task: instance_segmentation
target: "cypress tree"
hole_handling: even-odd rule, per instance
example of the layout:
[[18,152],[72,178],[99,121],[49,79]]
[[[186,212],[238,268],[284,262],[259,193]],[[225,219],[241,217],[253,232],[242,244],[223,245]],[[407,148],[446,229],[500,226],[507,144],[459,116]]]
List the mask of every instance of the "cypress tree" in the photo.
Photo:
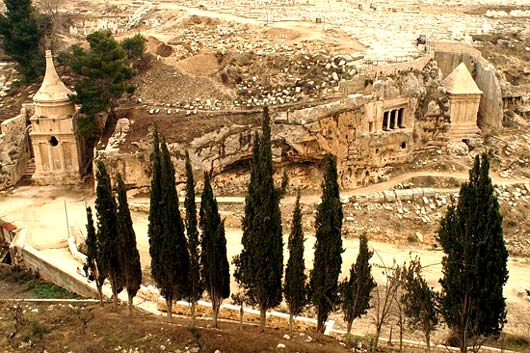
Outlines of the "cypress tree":
[[481,158],[477,155],[473,167],[470,171],[469,181],[461,186],[458,204],[449,206],[447,214],[441,221],[437,236],[445,253],[442,263],[443,267],[441,311],[448,326],[458,338],[461,352],[467,352],[469,338],[475,351],[479,345],[478,338],[482,336],[499,336],[506,320],[506,310],[503,288],[508,278],[507,261],[508,255],[503,237],[502,220],[499,210],[499,205],[489,174],[489,161],[485,153]]
[[92,277],[95,281],[101,306],[103,303],[103,297],[102,288],[105,278],[102,274],[101,276],[98,267],[98,246],[95,228],[91,208],[87,206],[86,210],[87,214],[87,235],[85,243],[87,250],[87,262],[85,266],[87,266],[89,270],[89,278]]
[[123,269],[124,285],[127,290],[128,296],[128,301],[129,313],[132,312],[133,299],[140,287],[142,279],[142,273],[139,253],[136,244],[136,239],[127,199],[126,190],[124,183],[120,174],[117,175],[118,193],[118,210],[117,214],[118,220],[118,235],[121,245],[120,250],[120,256],[121,264]]
[[160,285],[164,296],[168,305],[168,316],[172,316],[172,306],[173,300],[178,300],[185,297],[189,294],[189,257],[184,226],[179,209],[178,195],[176,190],[175,171],[167,145],[163,138],[160,149],[161,155],[161,180],[162,192],[161,196],[162,244],[160,255],[160,260],[163,267],[162,275]]
[[300,314],[307,302],[307,294],[306,279],[304,257],[304,236],[302,228],[302,216],[300,208],[300,190],[298,190],[292,221],[292,227],[288,242],[289,253],[289,257],[285,272],[285,279],[283,291],[285,299],[289,308],[289,329],[292,333],[293,317]]
[[6,10],[5,14],[0,14],[0,35],[2,39],[2,47],[7,55],[11,57],[16,63],[16,69],[22,75],[25,82],[34,82],[44,73],[44,56],[40,46],[40,42],[43,34],[38,23],[38,15],[30,0],[4,0]]
[[324,325],[330,313],[335,307],[338,301],[338,277],[341,271],[342,260],[341,255],[343,251],[342,246],[341,231],[343,215],[339,192],[339,187],[337,181],[337,174],[336,159],[333,155],[329,154],[325,158],[325,166],[324,181],[322,185],[323,190],[321,203],[318,207],[315,223],[316,231],[316,238],[314,258],[314,266],[310,276],[310,284],[311,300],[317,311],[317,330],[319,337],[324,331]]
[[[151,157],[152,161],[152,172],[150,194],[150,207],[148,220],[149,222],[148,229],[149,247],[149,251],[151,259],[151,273],[153,278],[157,285],[161,289],[161,293],[165,298],[165,293],[162,288],[165,277],[161,254],[164,246],[162,234],[162,197],[161,174],[161,162],[159,138],[156,126],[153,133],[153,152]],[[169,311],[167,316],[170,316]]]
[[118,294],[121,290],[123,286],[123,270],[119,258],[120,250],[120,242],[117,232],[117,213],[115,200],[112,191],[110,178],[102,161],[97,161],[97,167],[96,178],[97,182],[95,207],[97,212],[97,219],[98,229],[97,233],[98,243],[98,267],[100,271],[100,276],[102,275],[109,278],[112,289],[114,303],[118,304]]
[[200,271],[199,236],[197,226],[196,204],[195,197],[195,186],[192,167],[187,150],[186,152],[186,161],[185,165],[186,175],[186,194],[184,203],[185,207],[186,217],[185,222],[188,248],[190,263],[189,278],[190,276],[190,294],[188,299],[191,304],[191,315],[193,321],[195,318],[195,310],[197,301],[201,297],[203,290],[201,286]]
[[267,106],[263,111],[262,130],[262,137],[256,136],[254,141],[250,180],[245,205],[245,215],[243,221],[243,235],[242,239],[243,249],[240,255],[233,260],[236,266],[235,277],[245,291],[245,295],[250,301],[258,304],[260,308],[260,330],[264,332],[267,310],[280,304],[282,297],[283,246],[279,200],[284,190],[275,190],[273,177],[274,171],[272,163],[271,136],[270,119]]
[[226,242],[224,224],[220,217],[218,210],[217,202],[213,194],[208,173],[204,172],[204,189],[201,196],[200,219],[200,227],[202,232],[201,241],[201,247],[202,251],[200,260],[201,264],[203,280],[212,302],[213,316],[213,327],[218,328],[218,322],[217,321],[219,309],[223,299],[228,298],[230,294],[230,281],[229,264],[227,258]]
[[373,251],[369,251],[368,246],[368,240],[366,234],[362,234],[359,240],[359,252],[356,261],[352,266],[350,270],[350,275],[349,279],[345,279],[340,285],[341,303],[344,316],[344,321],[347,322],[347,336],[351,333],[352,322],[366,313],[370,307],[371,292],[377,286],[371,274],[371,266],[368,262],[373,255]]
[[188,284],[189,258],[183,224],[178,207],[178,196],[176,191],[174,167],[165,141],[160,144],[157,128],[155,128],[153,139],[153,153],[152,158],[153,162],[150,198],[150,208],[148,234],[149,238],[152,276],[166,301],[168,318],[172,318],[172,307],[173,301],[184,297],[188,292]]

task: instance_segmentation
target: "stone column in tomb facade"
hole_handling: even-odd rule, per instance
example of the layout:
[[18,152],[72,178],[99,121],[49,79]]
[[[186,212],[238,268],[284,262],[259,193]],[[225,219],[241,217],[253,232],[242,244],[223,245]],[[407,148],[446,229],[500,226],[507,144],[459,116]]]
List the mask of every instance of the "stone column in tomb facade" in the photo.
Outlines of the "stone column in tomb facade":
[[35,161],[35,173],[32,179],[35,184],[45,185],[64,184],[72,184],[80,182],[81,172],[85,162],[82,150],[82,142],[78,133],[76,124],[77,110],[70,98],[74,93],[66,87],[56,72],[51,51],[46,50],[46,72],[40,88],[33,98],[35,113],[30,119],[31,123],[30,137]]

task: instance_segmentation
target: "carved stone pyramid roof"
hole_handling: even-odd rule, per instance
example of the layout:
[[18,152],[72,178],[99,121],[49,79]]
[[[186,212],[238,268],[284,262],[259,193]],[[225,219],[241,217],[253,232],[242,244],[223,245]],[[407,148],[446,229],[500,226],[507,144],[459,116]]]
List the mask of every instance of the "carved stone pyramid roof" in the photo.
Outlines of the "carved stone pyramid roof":
[[443,81],[443,84],[450,94],[481,94],[483,93],[479,88],[464,63],[460,63]]
[[57,103],[70,101],[69,96],[74,93],[66,87],[58,75],[54,66],[52,54],[50,50],[46,50],[46,72],[41,86],[37,93],[34,95],[33,99],[35,103]]

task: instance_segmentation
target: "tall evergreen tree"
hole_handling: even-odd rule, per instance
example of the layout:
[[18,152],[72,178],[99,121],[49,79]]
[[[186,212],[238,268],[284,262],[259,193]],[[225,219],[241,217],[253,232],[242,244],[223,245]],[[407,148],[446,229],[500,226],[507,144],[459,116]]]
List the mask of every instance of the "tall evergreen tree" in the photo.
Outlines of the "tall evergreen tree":
[[201,259],[202,276],[205,286],[212,302],[213,316],[213,326],[217,328],[218,324],[217,319],[220,306],[223,300],[229,297],[230,293],[230,281],[229,264],[227,258],[226,240],[225,236],[224,223],[221,219],[218,210],[217,202],[213,194],[208,173],[204,172],[204,189],[201,196],[200,219],[200,227],[202,232],[201,241],[201,247],[202,251],[200,261]]
[[443,267],[441,310],[447,324],[459,339],[461,353],[467,351],[470,338],[474,352],[480,344],[478,340],[480,336],[495,336],[499,335],[506,321],[506,308],[503,287],[508,279],[507,260],[508,255],[503,237],[502,220],[499,210],[499,205],[489,174],[489,161],[485,153],[481,159],[478,155],[470,172],[469,181],[461,186],[458,204],[449,206],[446,216],[442,219],[438,233],[438,238],[445,253],[442,263]]
[[186,161],[185,165],[186,175],[186,194],[184,203],[186,216],[185,222],[188,248],[190,263],[189,275],[190,279],[190,293],[188,299],[191,304],[191,315],[193,321],[195,318],[195,310],[197,301],[201,297],[203,290],[201,285],[200,270],[199,235],[197,227],[196,202],[195,199],[195,186],[193,172],[188,152],[186,150]]
[[98,266],[100,270],[100,276],[102,275],[109,278],[112,289],[114,303],[118,304],[118,294],[121,290],[123,286],[123,269],[119,260],[120,246],[120,242],[117,232],[117,214],[116,205],[112,190],[110,178],[102,161],[98,161],[97,164],[96,178],[97,182],[95,207],[97,212],[97,225],[98,251],[99,255],[98,260]]
[[245,204],[245,215],[243,221],[243,235],[242,239],[243,249],[240,255],[233,260],[236,266],[235,277],[245,291],[245,295],[250,301],[258,304],[260,308],[260,328],[263,333],[265,326],[267,310],[280,304],[282,298],[283,244],[279,200],[284,190],[275,190],[273,177],[274,171],[272,161],[270,117],[267,106],[263,111],[262,132],[261,138],[257,135],[254,142],[250,181]]
[[89,271],[89,278],[92,277],[95,281],[101,306],[103,303],[103,297],[102,288],[105,277],[101,275],[98,267],[98,246],[96,232],[93,219],[91,207],[86,207],[87,217],[87,235],[85,243],[87,250],[87,262],[85,266],[87,266]]
[[371,274],[371,266],[368,262],[373,255],[373,251],[369,251],[368,246],[368,240],[366,234],[362,234],[359,240],[359,252],[355,263],[353,263],[350,272],[350,277],[341,282],[340,287],[341,303],[345,322],[347,322],[347,335],[351,333],[352,322],[366,313],[370,307],[371,292],[377,286]]
[[293,325],[293,317],[299,314],[307,303],[307,291],[304,256],[304,236],[302,228],[302,216],[300,206],[300,190],[298,190],[292,221],[292,227],[288,242],[289,253],[289,257],[285,272],[284,289],[283,287],[284,296],[289,308],[289,329],[292,333]]
[[171,318],[173,300],[178,300],[186,297],[189,293],[189,257],[184,226],[179,209],[178,195],[176,190],[175,171],[167,145],[164,139],[162,139],[160,151],[161,153],[161,184],[162,188],[161,201],[162,238],[163,244],[160,255],[163,268],[161,282],[160,284],[168,305],[168,314]]
[[132,313],[133,299],[140,287],[142,280],[142,273],[139,253],[136,244],[136,238],[128,204],[125,185],[120,174],[117,175],[118,193],[118,210],[117,214],[118,220],[118,237],[121,243],[120,250],[120,260],[123,271],[124,285],[127,290],[128,296],[128,301],[129,313]]
[[427,351],[430,351],[430,340],[431,334],[436,328],[439,322],[438,317],[438,309],[436,304],[438,297],[437,293],[427,283],[421,274],[421,265],[418,259],[414,259],[404,271],[404,292],[400,300],[403,304],[405,316],[409,319],[409,324],[415,329],[420,329],[424,334],[427,347]]
[[[160,145],[158,131],[155,126],[153,134],[153,152],[151,157],[152,161],[152,169],[150,195],[150,205],[148,221],[149,221],[148,228],[149,250],[151,261],[151,274],[157,285],[161,290],[161,294],[166,298],[162,285],[165,281],[164,268],[161,255],[164,247],[162,228],[162,203],[161,166]],[[171,316],[170,311],[167,316]]]
[[314,266],[310,276],[310,284],[311,300],[317,311],[317,330],[319,337],[324,331],[324,326],[329,314],[335,307],[338,301],[338,277],[341,271],[342,260],[341,255],[343,251],[342,244],[341,231],[343,216],[342,207],[339,194],[339,187],[337,181],[337,173],[336,158],[332,155],[328,154],[325,158],[325,166],[324,181],[322,185],[322,200],[318,208],[315,222],[316,232],[316,238],[314,260]]
[[6,54],[12,58],[16,63],[17,71],[22,75],[24,82],[34,82],[44,73],[44,57],[43,52],[40,47],[40,42],[43,34],[38,23],[38,15],[30,0],[3,0],[7,10],[4,14],[0,14],[0,34],[2,46]]

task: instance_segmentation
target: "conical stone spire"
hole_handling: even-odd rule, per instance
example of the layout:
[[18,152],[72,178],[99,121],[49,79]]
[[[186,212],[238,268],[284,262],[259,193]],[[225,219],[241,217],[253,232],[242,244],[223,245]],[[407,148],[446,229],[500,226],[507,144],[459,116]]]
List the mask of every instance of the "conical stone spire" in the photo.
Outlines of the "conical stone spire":
[[34,102],[58,102],[69,101],[69,95],[74,93],[66,87],[58,75],[54,66],[52,54],[50,50],[46,50],[46,70],[45,74],[44,79],[40,88],[34,97]]
[[37,115],[52,118],[63,118],[74,113],[75,109],[74,104],[70,100],[69,96],[75,93],[66,87],[58,75],[54,66],[52,54],[50,50],[46,50],[46,70],[44,78],[40,88],[33,98]]

